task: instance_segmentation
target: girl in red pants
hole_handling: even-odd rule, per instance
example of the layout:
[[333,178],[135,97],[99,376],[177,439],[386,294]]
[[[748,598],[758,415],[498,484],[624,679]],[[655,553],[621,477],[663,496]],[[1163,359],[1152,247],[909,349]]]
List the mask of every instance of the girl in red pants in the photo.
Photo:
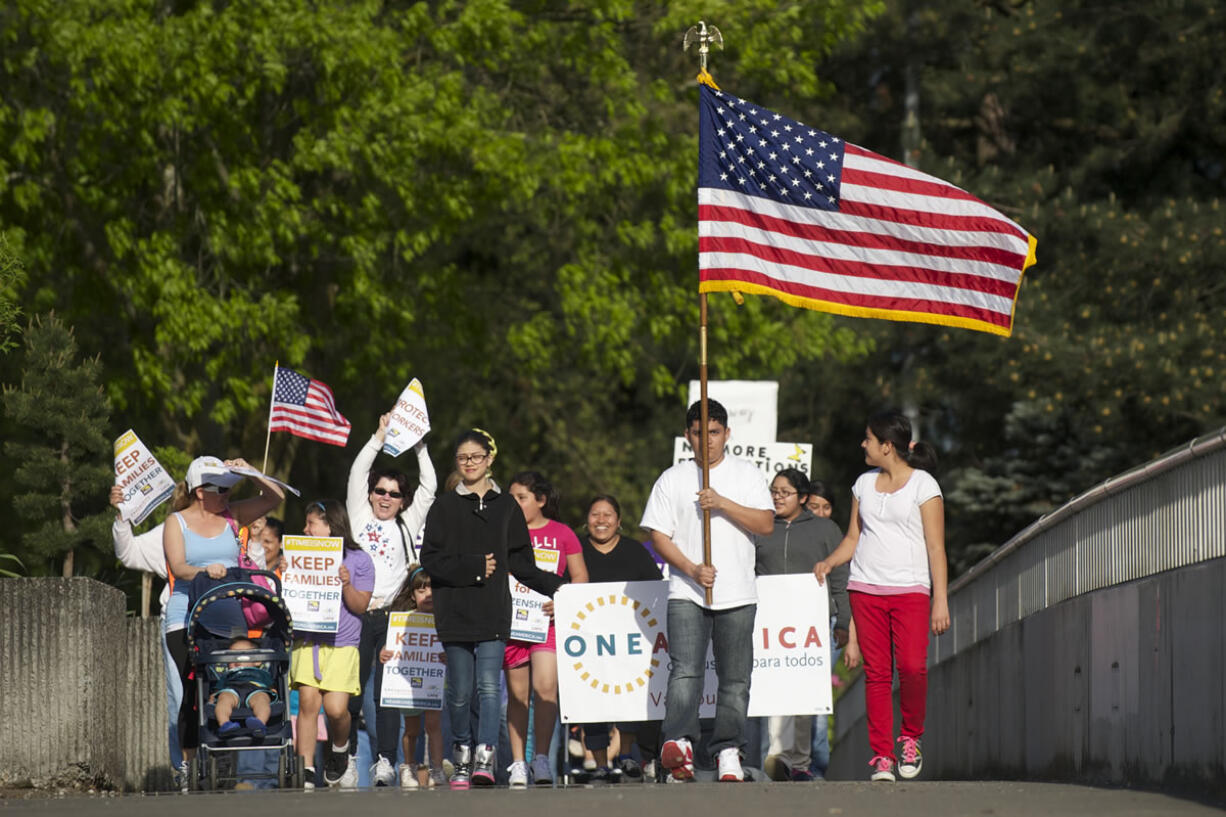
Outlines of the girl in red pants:
[[[899,412],[884,412],[870,417],[862,444],[866,464],[873,467],[855,481],[848,531],[837,549],[813,568],[819,582],[823,582],[832,569],[851,560],[848,588],[856,635],[864,664],[867,715],[874,781],[895,781],[895,771],[905,779],[917,777],[922,766],[921,740],[925,717],[927,685],[926,661],[929,631],[939,635],[949,628],[943,501],[940,487],[928,471],[937,461],[931,445],[913,442],[910,421]],[[899,674],[902,721],[896,766],[891,680],[896,666]]]

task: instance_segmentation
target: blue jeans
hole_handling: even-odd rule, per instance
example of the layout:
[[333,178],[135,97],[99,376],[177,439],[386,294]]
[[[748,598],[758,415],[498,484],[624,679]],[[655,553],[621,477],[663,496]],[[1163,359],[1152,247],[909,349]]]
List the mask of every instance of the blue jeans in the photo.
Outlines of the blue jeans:
[[500,678],[506,643],[500,639],[476,642],[443,642],[447,661],[447,678],[445,702],[450,718],[454,742],[470,746],[473,742],[471,703],[475,684],[478,705],[476,743],[497,746],[499,741],[500,717]]
[[718,682],[715,720],[709,748],[712,755],[730,746],[741,750],[746,745],[745,726],[753,661],[752,632],[756,614],[756,603],[725,610],[709,610],[688,601],[673,599],[668,602],[668,632],[670,664],[666,703],[666,713],[662,728],[662,739],[685,737],[695,742],[700,735],[699,708],[703,690],[707,644],[711,643]]

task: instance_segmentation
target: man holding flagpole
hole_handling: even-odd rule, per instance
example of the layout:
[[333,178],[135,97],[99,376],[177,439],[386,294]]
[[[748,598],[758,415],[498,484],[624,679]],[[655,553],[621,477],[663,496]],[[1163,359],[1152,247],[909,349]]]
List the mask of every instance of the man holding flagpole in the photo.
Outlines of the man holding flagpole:
[[[774,529],[774,509],[765,478],[753,464],[724,454],[729,435],[727,411],[719,402],[708,400],[708,428],[701,428],[701,404],[695,402],[687,413],[686,437],[697,460],[678,464],[665,471],[654,484],[640,526],[651,530],[653,549],[670,564],[668,626],[670,669],[662,734],[661,764],[680,782],[693,779],[693,743],[699,736],[699,706],[702,695],[708,643],[712,646],[718,681],[715,724],[709,751],[717,757],[717,780],[731,782],[744,779],[739,755],[746,742],[744,731],[753,661],[752,630],[756,614],[755,551],[751,534],[767,535]],[[710,511],[711,564],[703,564],[703,511]],[[710,476],[709,485],[703,486],[701,461],[705,456]]]

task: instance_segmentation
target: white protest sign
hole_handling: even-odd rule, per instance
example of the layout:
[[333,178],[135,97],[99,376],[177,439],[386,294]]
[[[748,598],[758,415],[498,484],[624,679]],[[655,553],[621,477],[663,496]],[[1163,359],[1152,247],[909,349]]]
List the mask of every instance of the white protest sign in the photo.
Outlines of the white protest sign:
[[123,490],[123,497],[118,509],[123,519],[133,524],[138,524],[146,519],[153,510],[173,494],[175,481],[130,428],[114,442],[114,461],[116,484]]
[[[708,381],[708,398],[720,402],[729,413],[727,427],[732,430],[734,436],[742,440],[775,441],[777,436],[777,404],[779,384],[775,381],[729,381]],[[692,379],[689,385],[689,406],[700,399],[700,382]]]
[[[768,480],[773,478],[778,472],[787,468],[797,468],[807,476],[811,476],[813,444],[779,442],[748,444],[729,439],[725,449],[726,455],[743,459],[753,464],[766,475]],[[694,459],[693,450],[685,438],[675,437],[673,462],[676,464]]]
[[444,650],[435,630],[434,616],[428,612],[390,612],[386,648],[394,654],[383,666],[383,676],[380,705],[387,708],[442,710],[445,674]]
[[[519,583],[514,576],[508,576],[511,590],[512,610],[511,639],[533,643],[543,643],[547,640],[550,621],[550,617],[544,610],[544,605],[549,598]],[[558,566],[560,562],[560,551],[542,548],[534,548],[534,555],[537,567],[542,570],[558,574]]]
[[[560,713],[564,723],[663,719],[669,667],[667,619],[667,581],[565,585],[555,596],[557,628]],[[810,574],[758,577],[758,607],[752,635],[754,657],[749,706],[750,716],[824,714],[832,712],[827,589]],[[712,655],[708,649],[700,717],[712,717],[715,711],[717,683]]]
[[390,417],[382,450],[393,456],[398,456],[419,442],[431,428],[422,386],[419,378],[413,378],[400,395]]
[[282,538],[284,569],[282,580],[283,594],[296,631],[320,633],[335,633],[338,629],[342,596],[342,588],[339,572],[343,556],[343,540],[339,537],[316,537],[287,535]]
[[300,491],[284,482],[273,477],[263,473],[251,466],[244,467],[228,466],[227,470],[232,473],[247,477],[256,477],[273,483],[292,493],[296,496],[301,496]]

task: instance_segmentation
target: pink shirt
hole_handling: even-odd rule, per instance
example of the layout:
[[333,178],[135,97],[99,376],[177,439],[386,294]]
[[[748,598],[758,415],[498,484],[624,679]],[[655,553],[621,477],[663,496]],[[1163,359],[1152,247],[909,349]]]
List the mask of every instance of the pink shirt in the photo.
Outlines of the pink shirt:
[[568,555],[581,554],[582,549],[578,538],[568,526],[556,520],[549,520],[544,527],[529,530],[538,568],[545,570],[551,570],[560,576],[565,575]]

